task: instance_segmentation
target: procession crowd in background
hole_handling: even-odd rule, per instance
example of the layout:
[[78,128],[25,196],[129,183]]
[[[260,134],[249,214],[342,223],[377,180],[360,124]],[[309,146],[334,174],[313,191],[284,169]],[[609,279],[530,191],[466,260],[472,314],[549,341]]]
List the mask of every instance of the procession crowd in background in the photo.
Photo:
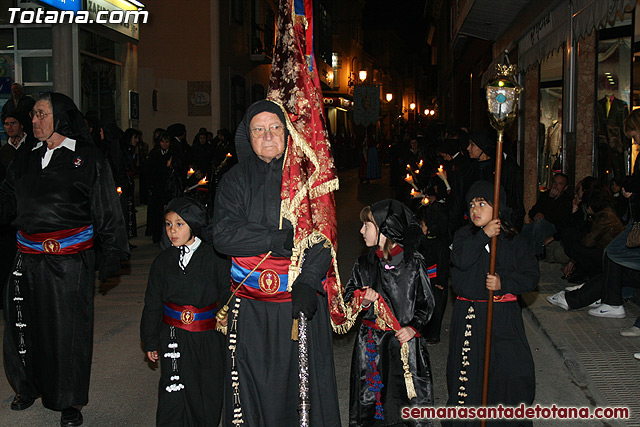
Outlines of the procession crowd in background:
[[[640,172],[608,183],[591,176],[582,177],[573,190],[562,170],[555,171],[550,188],[541,188],[536,204],[525,212],[522,177],[510,142],[506,141],[503,161],[499,218],[492,220],[496,138],[494,130],[458,128],[435,122],[424,128],[397,127],[391,141],[381,141],[371,128],[351,137],[339,132],[331,141],[337,169],[357,168],[362,186],[382,178],[381,162],[389,165],[389,185],[395,189],[395,200],[383,200],[365,208],[361,214],[363,240],[372,250],[358,259],[349,280],[345,280],[345,302],[356,302],[362,314],[352,362],[350,425],[391,425],[403,406],[434,404],[428,346],[439,343],[450,284],[455,295],[447,365],[448,405],[479,406],[488,290],[495,291],[495,309],[506,322],[495,326],[503,338],[492,348],[502,365],[491,365],[490,404],[532,404],[535,393],[534,368],[517,297],[536,288],[539,277],[538,261],[561,263],[567,289],[547,298],[550,303],[568,311],[589,306],[589,315],[607,318],[625,318],[624,300],[636,300],[640,283],[640,247],[629,243],[640,218]],[[75,124],[33,137],[49,114],[56,120],[75,109],[50,100],[51,111],[38,110],[17,84],[1,113],[8,141],[0,150],[0,178],[19,183],[23,173],[12,160],[28,156],[56,132],[70,139],[87,136],[106,160],[118,194],[127,238],[137,237],[136,206],[147,205],[146,235],[164,249],[151,268],[141,331],[144,348],[151,361],[161,360],[161,373],[157,425],[218,425],[224,400],[218,390],[225,389],[225,420],[251,419],[250,425],[288,425],[298,412],[284,396],[298,372],[287,380],[270,378],[262,364],[272,365],[272,375],[281,376],[295,364],[286,323],[300,311],[323,326],[312,332],[331,345],[327,303],[321,279],[329,267],[329,257],[322,245],[309,247],[304,255],[316,261],[292,285],[290,296],[277,260],[290,260],[293,232],[290,223],[278,228],[282,155],[286,142],[275,148],[267,144],[286,140],[289,131],[278,106],[253,104],[235,135],[223,128],[215,134],[201,127],[189,143],[189,131],[179,122],[155,130],[146,143],[141,131],[101,122],[97,113],[86,112],[83,125]],[[264,290],[263,273],[280,284],[268,302],[242,293],[232,301],[233,309],[219,326],[230,328],[233,352],[229,354],[210,314],[212,304],[225,303],[231,294],[228,283],[238,284],[244,276],[240,272],[256,273],[255,288]],[[16,271],[16,223],[0,228],[0,270],[3,286]],[[311,399],[325,399],[319,425],[339,425],[334,378],[314,378],[322,387]],[[26,409],[40,393],[21,386],[12,380],[17,393],[11,409]],[[270,343],[262,336],[261,322],[275,322],[269,339],[276,343],[278,362],[264,359]],[[640,111],[634,111],[625,122],[626,135],[640,142]],[[62,426],[82,425],[82,416],[63,405],[47,406],[63,412]],[[494,235],[499,238],[496,274],[489,274],[489,242]],[[392,311],[399,328],[381,327],[377,319],[384,307]],[[284,385],[273,409],[264,407],[278,382]],[[312,364],[332,376],[333,360],[312,360]],[[410,368],[405,368],[397,355],[410,342]],[[640,318],[620,335],[640,338]],[[3,185],[3,191],[20,201],[19,187]],[[260,268],[259,257],[269,253],[274,259]],[[190,330],[179,313],[192,315]],[[74,157],[74,167],[82,167],[85,157]],[[254,403],[245,395],[248,389],[256,395]],[[211,380],[219,387],[196,385]],[[190,357],[191,351],[210,357]],[[407,398],[412,387],[417,400]],[[241,345],[255,349],[243,354]],[[132,242],[123,251],[136,249]],[[413,425],[430,425],[428,420]]]

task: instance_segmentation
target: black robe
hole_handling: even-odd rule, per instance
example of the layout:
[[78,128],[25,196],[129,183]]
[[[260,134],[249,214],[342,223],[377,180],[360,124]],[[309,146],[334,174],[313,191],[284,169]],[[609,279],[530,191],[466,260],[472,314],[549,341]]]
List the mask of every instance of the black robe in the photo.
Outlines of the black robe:
[[[451,271],[453,291],[459,296],[473,301],[457,299],[454,304],[451,323],[449,352],[447,362],[448,405],[457,406],[462,398],[464,406],[480,406],[482,390],[488,290],[485,282],[489,267],[490,256],[489,252],[490,238],[481,230],[470,224],[455,232],[451,257],[453,267]],[[488,407],[501,403],[506,406],[528,405],[532,403],[535,395],[535,376],[533,360],[525,333],[519,301],[507,302],[494,302],[488,397]],[[535,290],[540,276],[538,263],[519,234],[512,239],[505,238],[501,233],[498,238],[496,269],[501,281],[501,289],[494,293],[497,297],[508,293],[518,295]],[[466,352],[468,365],[463,367],[463,350],[466,346],[470,349]],[[466,325],[470,325],[471,336],[464,335],[469,329]],[[460,392],[467,396],[459,396]]]
[[[28,398],[41,395],[44,406],[54,410],[62,410],[71,406],[87,405],[93,341],[93,303],[95,268],[95,252],[90,249],[67,255],[18,253],[5,296],[4,362],[8,378],[16,392]],[[0,220],[7,221],[13,218],[13,226],[29,234],[66,230],[92,224],[96,235],[100,238],[102,254],[106,259],[122,259],[127,256],[128,245],[122,213],[109,166],[92,142],[78,140],[74,151],[63,146],[55,150],[48,166],[42,170],[41,162],[46,146],[19,153],[9,167],[5,181],[0,186]],[[21,315],[24,324],[25,362],[21,360],[17,322]]]
[[[351,365],[349,426],[389,426],[401,423],[420,426],[431,425],[427,420],[412,424],[401,418],[402,408],[409,406],[424,406],[433,405],[433,386],[426,340],[422,337],[417,335],[408,342],[410,351],[409,364],[417,397],[409,401],[407,396],[403,366],[400,356],[401,345],[393,331],[384,331],[369,327],[363,322],[358,331],[354,347]],[[396,255],[388,265],[377,257],[373,251],[359,257],[353,268],[351,276],[345,287],[345,301],[349,301],[356,290],[368,286],[380,294],[394,314],[402,327],[409,326],[420,332],[429,320],[434,308],[434,302],[424,261],[420,254],[416,254],[407,261],[403,260],[403,254]],[[383,385],[380,400],[382,404],[384,419],[375,419],[377,402],[374,391],[369,388],[368,378],[372,373],[369,362],[367,349],[369,345],[373,345],[377,354],[375,361]],[[376,316],[373,309],[369,308],[363,316],[364,321],[375,322]]]
[[[217,255],[209,244],[202,241],[193,254],[184,271],[179,266],[180,249],[171,247],[162,252],[154,261],[150,271],[141,323],[141,335],[144,351],[158,351],[161,369],[161,377],[159,382],[156,426],[218,426],[222,408],[224,365],[224,336],[216,330],[193,332],[174,327],[175,339],[170,338],[171,327],[162,321],[164,301],[183,306],[187,305],[202,308],[217,302],[223,305],[229,297],[229,262]],[[173,371],[170,358],[163,356],[170,350],[167,345],[177,341],[180,356],[177,360],[177,373]],[[179,375],[184,390],[168,392],[166,388],[177,381],[170,380],[173,375]]]
[[[246,298],[236,298],[239,302],[235,359],[239,376],[239,399],[245,425],[255,427],[286,426],[298,426],[298,343],[291,340],[292,318],[292,302],[267,302]],[[265,164],[251,150],[248,140],[243,145],[237,141],[239,162],[222,177],[215,201],[213,239],[215,248],[223,254],[239,257],[257,256],[272,251],[275,256],[290,256],[291,252],[286,241],[292,239],[292,225],[285,220],[281,231],[279,225],[283,157]],[[308,325],[311,414],[311,425],[331,427],[340,425],[332,345],[332,334],[329,316],[328,301],[321,282],[328,270],[331,261],[329,250],[316,245],[307,251],[303,268],[298,280],[315,288],[318,292],[318,311]],[[227,368],[225,390],[224,425],[232,425],[234,400],[231,373]],[[227,352],[227,364],[231,367],[231,352]],[[230,310],[229,319],[230,325],[234,316]],[[235,302],[230,305],[233,311]]]

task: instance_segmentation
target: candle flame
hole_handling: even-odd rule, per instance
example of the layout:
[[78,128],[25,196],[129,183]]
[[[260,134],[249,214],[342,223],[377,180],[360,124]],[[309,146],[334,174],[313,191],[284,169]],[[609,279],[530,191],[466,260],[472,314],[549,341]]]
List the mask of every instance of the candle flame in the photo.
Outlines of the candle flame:
[[193,168],[190,168],[187,173],[188,177],[189,177],[196,172],[194,170]]
[[410,164],[407,164],[406,168],[407,170],[411,170],[411,168]]
[[404,179],[406,182],[411,183],[413,182],[413,179],[411,175],[409,174],[408,173]]
[[121,187],[117,187],[116,190],[119,195],[122,194],[122,189]]
[[438,172],[442,172],[443,170],[443,165],[439,165]]
[[198,185],[203,185],[207,184],[208,180],[207,182],[206,177],[203,177],[198,183]]
[[418,165],[420,169],[423,165],[423,160],[421,159]]
[[232,155],[231,153],[227,153],[226,157],[228,158],[233,156]]
[[419,174],[420,171],[418,170],[413,171],[416,173],[414,174]]
[[430,202],[428,197],[424,197],[421,202],[421,204],[426,206],[426,204],[427,206]]

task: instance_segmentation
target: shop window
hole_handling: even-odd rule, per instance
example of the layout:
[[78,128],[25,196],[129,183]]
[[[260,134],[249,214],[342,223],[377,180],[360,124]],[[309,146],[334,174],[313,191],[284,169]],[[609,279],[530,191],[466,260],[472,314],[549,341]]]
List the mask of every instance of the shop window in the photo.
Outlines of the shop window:
[[53,66],[52,57],[22,57],[22,78],[24,83],[33,82],[53,82]]
[[120,44],[95,34],[82,30],[79,37],[81,72],[81,111],[96,113],[103,123],[115,123],[120,126],[121,92],[121,63],[115,59],[120,59]]
[[46,27],[44,28],[18,28],[17,33],[17,40],[18,44],[17,48],[21,50],[40,49],[52,49],[51,27]]
[[14,49],[14,44],[13,29],[0,29],[0,50],[10,49]]
[[615,26],[599,31],[597,51],[596,126],[595,139],[596,149],[596,176],[603,182],[608,183],[614,178],[619,181],[630,172],[631,148],[631,140],[624,134],[623,123],[629,112],[631,89],[631,38],[633,32],[631,22],[631,14],[624,14],[624,20],[617,22]]
[[263,61],[270,60],[273,55],[275,40],[276,17],[273,8],[263,0],[252,0],[251,55],[251,59],[255,61]]
[[552,54],[540,64],[539,119],[538,146],[538,187],[540,191],[545,191],[550,188],[553,181],[552,177],[555,173],[563,172],[563,143],[562,120],[563,80],[563,62],[564,48]]

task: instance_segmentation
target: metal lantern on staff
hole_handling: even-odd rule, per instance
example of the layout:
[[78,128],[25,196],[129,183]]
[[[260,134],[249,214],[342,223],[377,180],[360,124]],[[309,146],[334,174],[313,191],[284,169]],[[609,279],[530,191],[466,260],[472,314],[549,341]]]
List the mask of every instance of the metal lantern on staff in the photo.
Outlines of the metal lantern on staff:
[[[515,80],[516,65],[503,65],[496,64],[497,76],[486,85],[486,96],[490,123],[497,132],[498,136],[495,157],[494,194],[493,219],[498,219],[503,152],[503,132],[513,121],[517,114],[517,107],[519,96],[522,90]],[[494,293],[490,289],[488,300],[486,334],[484,361],[484,372],[482,394],[482,405],[487,406],[491,340]],[[495,274],[496,264],[497,235],[491,239],[490,274]],[[481,424],[485,426],[485,419]]]

